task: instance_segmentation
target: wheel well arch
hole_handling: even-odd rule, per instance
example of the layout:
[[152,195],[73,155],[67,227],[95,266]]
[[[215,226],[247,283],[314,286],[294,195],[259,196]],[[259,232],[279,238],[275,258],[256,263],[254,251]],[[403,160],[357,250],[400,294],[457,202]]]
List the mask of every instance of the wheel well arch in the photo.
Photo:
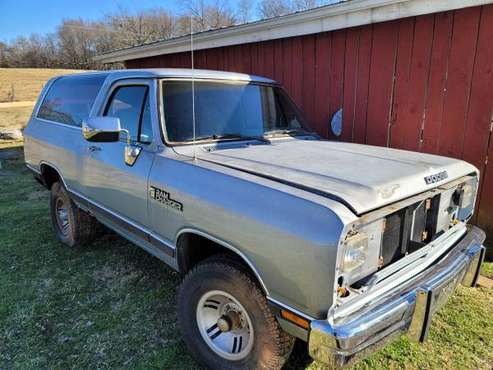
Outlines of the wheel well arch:
[[255,266],[245,255],[236,248],[229,244],[207,234],[196,230],[188,229],[180,232],[177,238],[176,247],[176,255],[179,271],[183,273],[186,273],[199,263],[209,257],[221,254],[229,256],[246,268],[259,284],[266,295],[269,294],[267,288]]
[[55,182],[60,181],[65,185],[65,183],[61,175],[59,170],[54,166],[48,163],[44,162],[43,161],[40,165],[40,178],[42,182],[47,189],[51,189],[52,186]]

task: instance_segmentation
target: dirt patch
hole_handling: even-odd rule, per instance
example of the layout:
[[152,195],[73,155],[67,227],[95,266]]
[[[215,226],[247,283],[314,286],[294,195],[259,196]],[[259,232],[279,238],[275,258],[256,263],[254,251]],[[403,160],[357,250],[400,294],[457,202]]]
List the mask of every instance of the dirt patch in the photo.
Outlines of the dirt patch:
[[30,107],[32,108],[35,104],[37,102],[33,101],[22,101],[18,102],[0,102],[0,109],[14,108],[25,107]]
[[4,108],[0,109],[0,128],[20,128],[25,127],[29,120],[33,109],[30,105],[29,107],[20,107]]
[[489,278],[482,276],[480,276],[478,280],[478,286],[483,287],[490,289],[493,289],[493,280]]

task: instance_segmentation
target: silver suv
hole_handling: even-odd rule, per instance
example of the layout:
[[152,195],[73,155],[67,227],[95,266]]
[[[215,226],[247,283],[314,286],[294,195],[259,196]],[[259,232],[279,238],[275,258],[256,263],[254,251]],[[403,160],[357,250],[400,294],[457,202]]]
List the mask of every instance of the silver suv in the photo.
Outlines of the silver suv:
[[425,340],[434,313],[443,305],[458,283],[474,287],[484,252],[484,232],[465,225],[473,213],[478,185],[478,170],[470,164],[455,159],[386,148],[323,140],[309,129],[295,105],[276,82],[262,77],[213,71],[158,69],[87,73],[53,78],[44,88],[25,132],[25,163],[51,192],[51,214],[56,237],[70,247],[87,243],[102,223],[141,247],[184,275],[178,298],[178,314],[184,340],[197,359],[211,369],[278,369],[284,364],[297,337],[308,343],[310,356],[334,367],[350,364],[402,332],[419,341]]

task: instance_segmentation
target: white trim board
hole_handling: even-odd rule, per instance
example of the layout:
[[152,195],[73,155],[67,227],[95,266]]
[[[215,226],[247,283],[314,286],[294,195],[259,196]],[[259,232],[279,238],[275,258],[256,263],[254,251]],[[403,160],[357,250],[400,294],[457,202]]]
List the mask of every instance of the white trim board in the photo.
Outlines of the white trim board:
[[[328,5],[305,11],[265,20],[214,30],[197,33],[194,37],[194,50],[198,50],[285,38],[311,34],[409,17],[482,5],[493,3],[493,0],[350,0],[332,5]],[[190,51],[190,40],[189,35],[175,38],[139,46],[118,50],[95,56],[93,60],[105,63],[109,63],[148,57]]]

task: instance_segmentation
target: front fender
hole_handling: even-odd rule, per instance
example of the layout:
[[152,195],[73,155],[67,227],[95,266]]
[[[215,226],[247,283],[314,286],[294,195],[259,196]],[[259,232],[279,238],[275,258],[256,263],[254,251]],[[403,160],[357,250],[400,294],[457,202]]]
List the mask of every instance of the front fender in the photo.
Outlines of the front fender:
[[250,266],[263,286],[269,298],[299,311],[314,318],[325,318],[332,303],[336,259],[338,242],[345,223],[331,206],[340,210],[341,204],[327,199],[318,203],[316,196],[269,180],[210,164],[176,160],[159,155],[153,166],[149,185],[163,188],[184,205],[181,211],[150,202],[151,218],[161,220],[156,226],[160,234],[175,241],[184,230],[193,230],[237,252]]

